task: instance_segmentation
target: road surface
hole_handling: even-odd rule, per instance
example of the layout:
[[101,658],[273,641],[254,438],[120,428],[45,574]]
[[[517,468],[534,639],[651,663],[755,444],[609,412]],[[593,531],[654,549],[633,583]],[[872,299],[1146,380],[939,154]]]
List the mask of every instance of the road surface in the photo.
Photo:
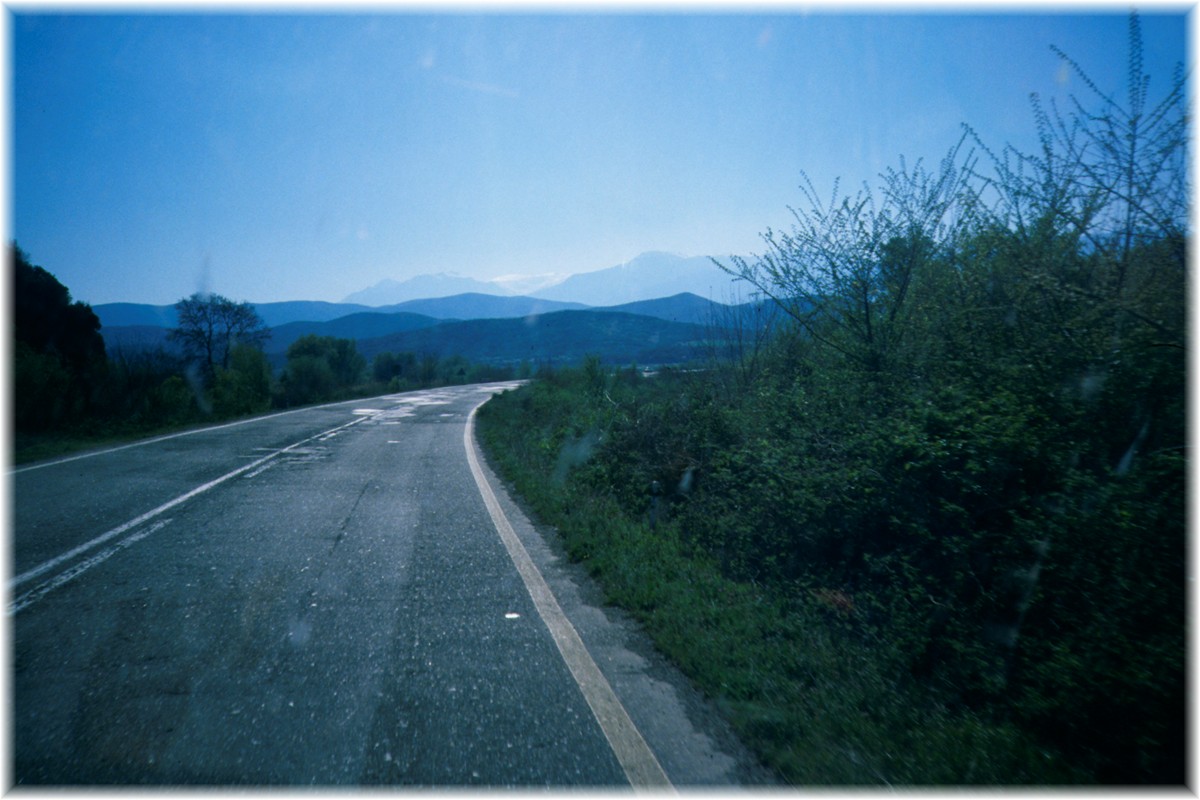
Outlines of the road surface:
[[12,774],[8,784],[348,785],[626,787],[653,789],[758,782],[764,777],[714,714],[620,614],[595,604],[595,589],[522,514],[474,447],[472,410],[508,383],[401,394],[293,411],[17,469],[11,475],[13,519],[9,597]]

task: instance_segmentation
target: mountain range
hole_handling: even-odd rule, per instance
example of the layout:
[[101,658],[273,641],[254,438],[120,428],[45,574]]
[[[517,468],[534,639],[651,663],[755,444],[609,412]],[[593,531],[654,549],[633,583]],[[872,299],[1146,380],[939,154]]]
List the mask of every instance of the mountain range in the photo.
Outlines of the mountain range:
[[698,357],[709,332],[703,326],[620,312],[570,310],[524,318],[486,319],[443,323],[356,342],[357,348],[369,360],[380,352],[402,352],[431,353],[441,357],[459,355],[476,362],[506,364],[527,361],[531,363],[553,363],[576,362],[589,355],[599,355],[605,362],[620,364],[650,364],[679,363]]
[[[275,329],[296,323],[310,324],[331,323],[340,320],[360,320],[399,314],[429,318],[430,324],[443,320],[459,320],[527,317],[567,310],[602,310],[624,312],[683,322],[706,323],[721,305],[687,293],[668,297],[598,308],[583,305],[521,296],[509,297],[470,293],[448,297],[422,299],[375,308],[354,304],[299,301],[253,304],[266,326]],[[92,306],[105,331],[129,327],[158,328],[168,329],[177,326],[178,320],[174,306],[165,306],[129,303],[112,303]],[[348,335],[342,327],[335,325],[320,329],[329,331],[328,335]]]
[[[306,334],[352,339],[368,359],[383,351],[409,351],[443,356],[458,355],[485,362],[512,363],[524,360],[570,362],[592,353],[611,363],[677,363],[697,356],[697,346],[712,339],[713,333],[746,308],[727,306],[687,293],[598,309],[525,297],[500,297],[472,294],[416,301],[360,312],[360,306],[348,304],[277,303],[257,305],[260,315],[278,320],[289,314],[326,316],[349,311],[331,319],[292,320],[269,326],[271,335],[263,347],[274,365],[282,366],[288,346]],[[101,334],[111,355],[129,356],[144,350],[174,350],[167,333],[175,324],[172,307],[109,303],[94,307],[102,322]],[[416,313],[407,309],[419,308],[427,313]]]
[[[664,253],[644,253],[623,265],[568,277],[528,295],[514,295],[506,288],[522,284],[519,275],[491,282],[450,275],[425,275],[402,282],[386,281],[346,297],[347,302],[293,301],[253,304],[272,334],[264,348],[274,364],[282,365],[287,347],[306,334],[352,339],[367,358],[388,350],[464,356],[479,361],[510,363],[521,360],[572,361],[594,353],[611,362],[674,363],[696,356],[696,345],[711,339],[713,331],[738,317],[740,306],[713,301],[714,294],[726,299],[733,295],[731,278],[706,258],[686,258]],[[173,349],[166,333],[178,323],[174,307],[124,303],[94,305],[109,352],[127,354],[160,348]],[[538,276],[525,286],[545,282],[546,276]],[[416,291],[426,295],[400,299]]]
[[385,279],[370,287],[353,293],[344,298],[343,303],[377,307],[390,306],[413,300],[451,296],[461,294],[476,293],[498,295],[512,295],[498,284],[446,273],[420,275],[403,281]]
[[661,252],[646,252],[625,263],[604,269],[567,276],[549,274],[533,276],[506,276],[488,281],[447,273],[421,275],[402,281],[388,279],[346,296],[344,303],[376,307],[392,306],[415,300],[444,297],[469,293],[505,297],[515,295],[595,307],[603,307],[688,293],[725,302],[732,296],[732,278],[706,257],[687,257]]
[[729,302],[732,295],[732,278],[706,257],[685,258],[667,253],[652,252],[642,254],[626,263],[601,270],[573,275],[555,285],[533,292],[532,296],[549,300],[582,302],[594,306],[609,306],[688,293],[720,302]]

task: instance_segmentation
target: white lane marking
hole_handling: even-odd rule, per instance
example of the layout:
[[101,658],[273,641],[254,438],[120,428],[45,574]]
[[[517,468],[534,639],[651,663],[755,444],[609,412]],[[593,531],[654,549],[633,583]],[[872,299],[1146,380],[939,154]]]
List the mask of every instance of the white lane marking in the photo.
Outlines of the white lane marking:
[[262,465],[250,472],[246,473],[243,477],[244,481],[256,477],[277,464],[277,461],[272,461]]
[[10,474],[16,474],[116,452],[127,449],[156,443],[194,434],[220,430],[253,422],[257,422],[312,409],[313,408],[303,408],[266,415],[219,425],[206,427],[147,439],[111,448],[79,454],[45,462],[20,467],[11,470]]
[[[211,426],[154,437],[106,449],[93,451],[11,469],[8,474],[12,475],[102,455],[191,435],[227,429],[233,427],[303,412],[364,402],[364,398],[356,400],[342,401],[288,410]],[[413,395],[401,394],[381,396],[365,400],[383,399],[420,404],[425,401],[418,398],[430,390],[416,390]]]
[[171,519],[158,521],[149,527],[134,534],[74,565],[14,599],[8,607],[8,614],[12,616],[41,599],[50,592],[74,579],[84,572],[106,560],[120,551],[145,538],[170,523]]
[[368,417],[360,417],[328,431],[312,436],[288,446],[274,451],[269,454],[191,490],[141,515],[27,571],[11,579],[8,585],[10,592],[18,586],[72,558],[105,542],[163,513],[168,510],[237,476],[255,469],[280,455],[300,447],[305,444],[335,431],[339,431],[364,421]]
[[584,644],[510,524],[484,474],[477,457],[473,433],[477,405],[469,414],[464,431],[464,444],[470,469],[493,522],[539,613],[623,769],[630,784],[636,790],[674,791],[674,787]]

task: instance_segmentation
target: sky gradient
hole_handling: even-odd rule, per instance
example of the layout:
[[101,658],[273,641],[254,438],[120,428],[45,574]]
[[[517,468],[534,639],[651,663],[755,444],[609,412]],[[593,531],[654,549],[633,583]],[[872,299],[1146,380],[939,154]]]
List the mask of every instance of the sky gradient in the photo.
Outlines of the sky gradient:
[[[1049,48],[1053,43],[1072,56],[1102,88],[1124,95],[1129,19],[1123,10],[1101,5],[1095,10],[1042,13],[791,10],[757,15],[699,10],[662,13],[438,13],[385,10],[343,15],[308,13],[29,13],[10,10],[10,237],[83,301],[171,303],[197,290],[255,302],[304,299],[336,301],[382,279],[445,271],[486,279],[508,274],[571,273],[607,268],[650,250],[721,256],[759,252],[764,229],[788,227],[788,206],[800,204],[802,170],[825,196],[838,176],[851,189],[904,157],[936,161],[956,143],[967,122],[996,150],[1008,142],[1030,151],[1037,144],[1028,95],[1060,98],[1087,92]],[[1176,63],[1187,63],[1188,17],[1152,7],[1141,18],[1152,97],[1166,87]]]

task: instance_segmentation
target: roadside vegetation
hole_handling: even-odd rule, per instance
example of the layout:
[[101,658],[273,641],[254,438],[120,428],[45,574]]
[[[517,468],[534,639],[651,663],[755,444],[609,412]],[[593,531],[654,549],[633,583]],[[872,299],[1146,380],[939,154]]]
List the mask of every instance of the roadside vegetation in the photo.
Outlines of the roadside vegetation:
[[261,348],[270,334],[250,303],[236,303],[219,295],[194,295],[176,303],[180,325],[171,332],[172,347],[107,353],[97,317],[86,303],[73,302],[69,290],[13,243],[9,249],[13,290],[12,422],[14,462],[21,463],[108,443],[302,405],[434,387],[510,379],[521,370],[473,363],[461,358],[406,352],[377,354],[370,366],[351,340],[310,334],[291,344],[283,368],[274,370]]
[[491,458],[540,520],[557,527],[571,556],[586,564],[612,601],[636,614],[661,648],[722,708],[748,745],[786,781],[804,785],[1181,784],[1186,780],[1186,306],[1189,197],[1186,92],[1181,72],[1152,101],[1133,15],[1127,95],[1118,102],[1063,54],[1089,93],[1066,112],[1033,101],[1040,152],[993,151],[970,131],[934,172],[902,162],[874,188],[824,201],[809,184],[790,233],[766,232],[764,255],[725,265],[780,311],[770,328],[749,319],[701,371],[612,371],[593,359],[577,369],[542,372],[532,384],[492,399],[479,413],[479,434]]

